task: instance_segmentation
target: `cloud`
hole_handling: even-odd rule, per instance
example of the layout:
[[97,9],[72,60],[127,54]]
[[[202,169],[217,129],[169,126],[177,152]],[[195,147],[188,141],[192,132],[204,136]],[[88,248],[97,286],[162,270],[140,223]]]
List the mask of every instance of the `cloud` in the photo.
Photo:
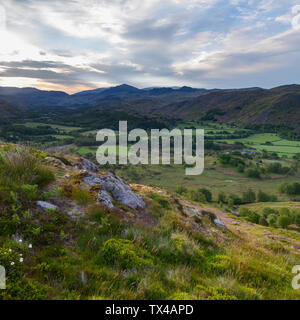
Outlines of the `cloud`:
[[191,85],[200,87],[261,86],[272,86],[294,80],[298,68],[294,66],[295,58],[299,52],[299,38],[300,12],[299,1],[289,0],[284,1],[276,0],[143,0],[44,0],[6,0],[3,6],[6,17],[6,28],[0,29],[0,36],[5,45],[0,48],[0,80],[2,85],[12,85],[15,78],[17,86],[22,82],[44,88],[64,89],[73,92],[79,88],[92,88],[123,83],[128,83],[139,87],[157,85]]

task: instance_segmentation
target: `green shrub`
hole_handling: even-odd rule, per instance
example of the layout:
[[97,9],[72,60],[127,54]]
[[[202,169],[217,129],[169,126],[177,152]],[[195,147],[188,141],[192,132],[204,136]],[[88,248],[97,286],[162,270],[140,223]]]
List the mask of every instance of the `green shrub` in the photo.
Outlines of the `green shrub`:
[[144,290],[144,298],[148,300],[162,300],[167,298],[167,294],[165,290],[163,288],[161,284],[155,282],[151,282],[153,283],[148,284]]
[[136,245],[132,241],[121,239],[116,239],[112,238],[104,243],[102,251],[104,259],[108,263],[125,269],[136,268],[142,268],[153,265],[151,254],[147,251]]
[[269,225],[267,220],[264,218],[266,217],[260,216],[259,220],[259,224],[263,226],[268,226]]
[[239,215],[242,217],[246,217],[250,215],[251,214],[251,210],[249,208],[245,207],[240,207],[238,211]]
[[38,198],[38,189],[37,191],[38,185],[30,185],[24,184],[26,185],[22,185],[21,189],[25,197],[29,200],[37,200]]
[[270,195],[260,190],[259,191],[257,195],[257,202],[275,202],[277,201],[277,197],[274,195]]
[[207,202],[211,202],[212,200],[212,195],[211,191],[205,188],[200,188],[198,189],[198,193],[199,193],[204,195]]
[[259,214],[255,212],[251,212],[249,216],[248,214],[247,220],[252,223],[259,224],[260,215]]
[[287,228],[291,223],[291,218],[289,216],[285,215],[280,215],[277,220],[277,225],[282,228]]
[[149,196],[151,199],[158,203],[161,208],[166,209],[171,209],[171,207],[168,199],[165,197],[161,195],[155,193],[151,193]]
[[277,215],[273,214],[270,214],[269,216],[268,214],[267,221],[270,226],[274,226],[276,224],[277,220]]
[[275,209],[269,207],[265,207],[262,212],[265,217],[267,217],[272,214],[274,215],[278,214],[278,211]]

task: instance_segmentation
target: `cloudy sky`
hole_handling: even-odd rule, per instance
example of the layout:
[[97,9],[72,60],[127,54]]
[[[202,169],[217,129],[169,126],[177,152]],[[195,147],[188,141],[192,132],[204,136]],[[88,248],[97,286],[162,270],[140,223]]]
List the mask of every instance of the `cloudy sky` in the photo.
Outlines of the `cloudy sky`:
[[32,86],[42,89],[74,92],[86,89],[127,83],[141,88],[151,86],[178,86],[185,85],[210,88],[225,88],[259,86],[268,88],[283,84],[300,83],[300,0],[125,0],[0,0],[0,86]]

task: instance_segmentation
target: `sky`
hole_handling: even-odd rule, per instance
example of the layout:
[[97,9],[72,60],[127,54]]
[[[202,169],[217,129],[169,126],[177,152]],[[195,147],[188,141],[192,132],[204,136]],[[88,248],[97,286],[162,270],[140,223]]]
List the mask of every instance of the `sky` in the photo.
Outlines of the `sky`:
[[46,90],[60,90],[72,93],[84,90],[112,86],[125,83],[139,88],[157,86],[191,86],[199,88],[237,88],[257,86],[267,88],[285,84],[300,83],[300,0],[130,0],[0,0],[0,86],[33,87]]

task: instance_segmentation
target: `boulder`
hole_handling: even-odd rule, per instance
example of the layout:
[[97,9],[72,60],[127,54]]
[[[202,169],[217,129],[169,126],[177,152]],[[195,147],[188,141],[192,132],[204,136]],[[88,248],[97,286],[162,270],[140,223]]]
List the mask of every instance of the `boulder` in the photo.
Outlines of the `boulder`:
[[214,219],[214,222],[217,228],[219,228],[223,230],[226,230],[227,228],[225,224],[221,221],[218,219]]
[[55,210],[59,209],[58,208],[58,207],[50,203],[43,201],[37,201],[37,207],[44,209]]

